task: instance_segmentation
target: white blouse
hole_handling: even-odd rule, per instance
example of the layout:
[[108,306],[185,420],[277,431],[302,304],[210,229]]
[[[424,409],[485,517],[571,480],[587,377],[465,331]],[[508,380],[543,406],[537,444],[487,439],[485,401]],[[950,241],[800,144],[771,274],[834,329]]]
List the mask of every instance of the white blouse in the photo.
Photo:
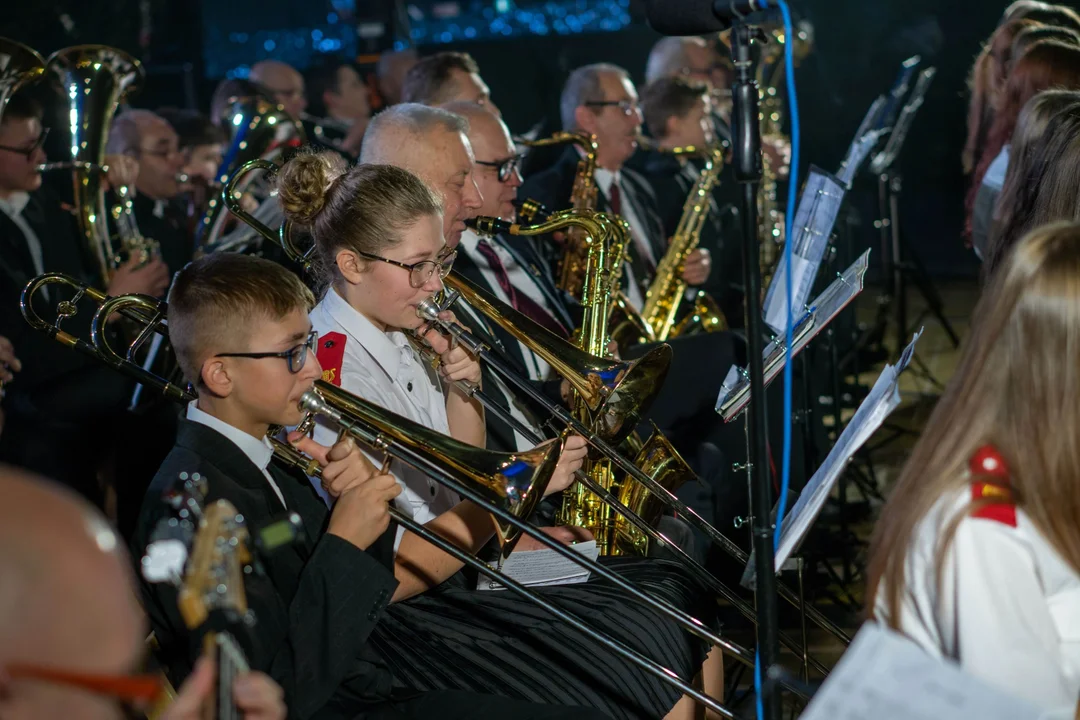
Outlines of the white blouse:
[[[1080,577],[1048,542],[1023,511],[1010,505],[996,505],[960,521],[943,563],[939,586],[935,558],[941,534],[984,486],[978,482],[965,491],[941,499],[918,526],[905,568],[906,588],[901,597],[900,630],[933,655],[956,661],[967,671],[1047,711],[1075,708],[1080,694]],[[876,613],[883,623],[889,622],[884,591],[875,598]]]
[[[446,397],[436,372],[421,359],[401,331],[382,332],[331,288],[310,314],[313,329],[319,334],[317,353],[323,368],[323,379],[384,408],[444,434],[450,434],[445,405]],[[390,468],[403,490],[394,502],[398,508],[423,525],[458,504],[461,498],[414,468],[395,459]],[[318,424],[313,438],[321,444],[332,445],[336,439],[336,430],[328,425]],[[384,457],[365,448],[365,452],[377,467],[383,463]],[[332,501],[316,478],[311,480],[328,505]],[[395,549],[404,531],[399,527]]]

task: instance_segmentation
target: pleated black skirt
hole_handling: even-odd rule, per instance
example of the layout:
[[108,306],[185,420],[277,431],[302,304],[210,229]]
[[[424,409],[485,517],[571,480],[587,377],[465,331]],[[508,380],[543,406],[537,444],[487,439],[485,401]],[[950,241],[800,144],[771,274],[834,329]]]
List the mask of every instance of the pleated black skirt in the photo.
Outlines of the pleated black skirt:
[[[480,591],[467,587],[460,574],[437,589],[389,607],[372,635],[373,646],[386,660],[399,683],[418,690],[454,689],[516,697],[534,702],[595,707],[614,718],[631,720],[662,718],[680,698],[681,692],[558,620],[539,607],[509,591]],[[595,575],[588,583],[534,588],[535,592],[606,635],[625,644],[689,681],[697,674],[707,652],[707,644],[657,612],[627,598],[623,591]],[[608,558],[601,561],[643,591],[682,610],[715,628],[715,605],[678,564],[654,559]]]

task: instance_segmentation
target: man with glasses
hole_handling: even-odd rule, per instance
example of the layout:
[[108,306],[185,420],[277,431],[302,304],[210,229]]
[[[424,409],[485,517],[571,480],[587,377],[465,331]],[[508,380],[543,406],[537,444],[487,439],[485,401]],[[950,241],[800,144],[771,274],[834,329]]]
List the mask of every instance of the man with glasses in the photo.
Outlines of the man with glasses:
[[[596,135],[598,149],[595,179],[598,190],[597,209],[621,215],[630,225],[632,237],[622,287],[632,306],[640,309],[658,262],[663,256],[668,244],[655,196],[647,180],[624,165],[636,151],[643,121],[636,90],[625,69],[609,64],[595,64],[578,68],[568,76],[560,101],[563,129],[570,131],[582,131]],[[569,146],[555,166],[529,178],[518,193],[521,199],[535,199],[552,210],[569,207],[580,154],[577,146]],[[708,277],[712,266],[709,251],[699,248],[686,258],[681,277],[692,286],[701,285]],[[553,243],[539,246],[553,265],[557,264],[559,250]]]
[[[146,622],[137,602],[129,560],[118,537],[102,515],[80,499],[43,479],[6,468],[0,470],[0,716],[8,720],[43,718],[78,718],[88,720],[145,716],[137,710],[146,707],[161,689],[157,675],[133,675],[142,669],[146,653]],[[247,720],[278,720],[287,716],[280,687],[260,672],[239,675],[232,697]],[[162,715],[160,720],[196,720],[205,717],[203,705],[215,695],[213,664],[204,660]]]
[[[96,362],[66,348],[28,325],[20,311],[20,297],[28,281],[45,272],[61,272],[114,295],[129,293],[162,294],[168,284],[166,265],[157,260],[140,267],[133,260],[119,266],[108,279],[99,277],[78,232],[74,215],[43,183],[39,168],[47,159],[41,144],[45,133],[40,105],[22,93],[11,98],[0,120],[0,333],[14,344],[22,369],[16,379],[4,386],[2,407],[7,423],[0,441],[0,460],[53,478],[75,489],[95,503],[103,502],[97,472],[115,437],[109,425],[130,398],[131,386],[127,380]],[[37,298],[35,307],[42,317],[53,319],[57,302],[70,298],[54,286]],[[79,303],[79,314],[66,325],[69,332],[80,333],[80,323],[93,313],[92,302]],[[109,156],[106,162],[118,170],[126,163]]]
[[717,51],[715,46],[702,37],[666,37],[658,41],[650,51],[645,72],[646,85],[650,85],[661,78],[680,77],[707,85],[711,96],[713,116],[717,122],[715,130],[723,140],[731,140],[729,125],[731,105],[730,79],[731,63]]
[[135,109],[126,111],[114,118],[106,148],[109,153],[131,157],[138,161],[139,170],[135,186],[136,191],[133,206],[136,222],[141,233],[159,244],[161,257],[168,267],[170,276],[176,273],[192,259],[193,243],[186,226],[186,209],[180,201],[182,192],[180,176],[187,161],[180,148],[180,137],[166,119],[150,111]]

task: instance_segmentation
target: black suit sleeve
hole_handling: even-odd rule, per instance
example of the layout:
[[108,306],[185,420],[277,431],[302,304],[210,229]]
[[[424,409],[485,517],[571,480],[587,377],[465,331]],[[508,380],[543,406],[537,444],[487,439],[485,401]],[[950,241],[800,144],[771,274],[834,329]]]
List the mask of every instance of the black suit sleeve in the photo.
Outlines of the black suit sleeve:
[[340,537],[324,533],[305,566],[291,602],[286,604],[268,579],[261,577],[248,582],[249,599],[262,627],[278,627],[279,633],[261,633],[253,649],[252,666],[266,669],[269,675],[284,688],[291,716],[307,718],[323,707],[349,674],[397,586],[393,573],[365,552]]

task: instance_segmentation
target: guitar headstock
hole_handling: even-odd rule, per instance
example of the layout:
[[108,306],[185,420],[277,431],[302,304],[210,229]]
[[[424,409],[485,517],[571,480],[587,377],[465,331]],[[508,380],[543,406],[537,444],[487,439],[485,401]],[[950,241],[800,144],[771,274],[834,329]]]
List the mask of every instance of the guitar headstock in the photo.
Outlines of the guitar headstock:
[[185,624],[192,629],[202,628],[213,617],[224,619],[227,624],[240,623],[248,625],[252,622],[248,610],[244,584],[245,570],[253,560],[249,545],[250,536],[243,517],[228,500],[206,503],[207,481],[198,474],[180,473],[177,487],[166,494],[164,501],[175,510],[175,516],[163,520],[155,530],[142,562],[143,575],[150,582],[171,582],[179,586],[178,605]]

